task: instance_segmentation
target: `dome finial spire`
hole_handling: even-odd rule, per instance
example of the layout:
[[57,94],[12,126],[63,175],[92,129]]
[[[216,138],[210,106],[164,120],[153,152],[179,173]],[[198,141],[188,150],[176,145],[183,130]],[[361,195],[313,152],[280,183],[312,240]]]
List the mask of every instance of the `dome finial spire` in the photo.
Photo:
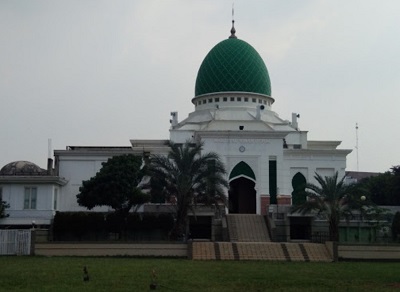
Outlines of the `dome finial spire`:
[[236,32],[234,25],[234,2],[232,5],[232,27],[230,33],[231,31],[231,36],[230,34],[229,38],[237,38],[235,34]]

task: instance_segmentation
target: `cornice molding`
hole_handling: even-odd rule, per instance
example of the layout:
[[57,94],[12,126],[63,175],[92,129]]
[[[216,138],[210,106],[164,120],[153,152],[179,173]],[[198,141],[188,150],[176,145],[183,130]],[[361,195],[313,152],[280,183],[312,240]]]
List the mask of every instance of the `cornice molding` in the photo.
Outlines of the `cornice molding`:
[[56,184],[62,186],[66,185],[68,181],[63,178],[56,176],[15,176],[9,175],[11,176],[0,176],[0,183],[5,184]]

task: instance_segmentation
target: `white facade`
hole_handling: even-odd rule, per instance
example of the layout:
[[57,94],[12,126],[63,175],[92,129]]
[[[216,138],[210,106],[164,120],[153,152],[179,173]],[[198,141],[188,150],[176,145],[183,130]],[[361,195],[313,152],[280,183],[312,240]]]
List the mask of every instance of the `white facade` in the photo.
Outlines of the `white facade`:
[[[180,122],[176,119],[171,122],[170,139],[175,143],[183,143],[188,140],[204,142],[204,152],[217,152],[225,164],[230,182],[242,176],[254,182],[254,189],[256,193],[256,202],[255,213],[260,214],[265,214],[268,206],[272,203],[278,203],[270,200],[271,190],[270,161],[275,161],[276,167],[276,175],[273,179],[276,186],[275,194],[282,204],[291,204],[291,195],[293,191],[293,177],[300,172],[308,182],[315,183],[314,177],[315,173],[325,176],[331,176],[338,172],[340,178],[345,175],[346,157],[352,150],[337,149],[341,142],[335,141],[307,141],[307,131],[300,131],[296,113],[292,115],[291,121],[281,119],[272,109],[273,98],[257,94],[236,92],[226,92],[193,99],[195,106],[200,98],[207,99],[207,104],[201,104],[195,107],[195,111],[189,114],[188,118]],[[233,170],[241,161],[249,166],[254,174],[255,178],[244,175],[231,176]],[[131,140],[135,150],[152,152],[148,145],[151,141],[139,141]],[[229,100],[234,95],[234,101]]]
[[[7,185],[2,187],[3,196],[3,200],[10,204],[10,208],[6,210],[10,216],[3,219],[2,224],[6,225],[10,223],[20,225],[31,225],[33,220],[35,224],[43,225],[41,224],[49,224],[57,208],[55,201],[57,200],[58,186],[47,184],[43,185],[33,184],[24,184],[22,185]],[[25,192],[29,190],[35,190],[37,193],[36,205],[32,209],[30,206],[26,208],[24,206],[25,198]]]
[[[65,180],[35,166],[41,172],[28,173],[30,172],[20,172],[4,174],[0,174],[0,191],[2,200],[9,204],[9,208],[5,210],[9,217],[0,219],[0,225],[7,226],[16,225],[25,226],[29,226],[33,224],[38,225],[49,225],[56,211],[60,209],[61,189],[67,183]],[[22,162],[26,164],[28,162]]]
[[[76,196],[79,192],[79,189],[82,184],[82,181],[87,180],[96,175],[96,174],[101,168],[103,163],[113,156],[132,153],[131,147],[90,147],[78,146],[74,147],[70,146],[65,150],[55,150],[55,159],[56,163],[55,170],[58,176],[65,178],[68,182],[61,190],[60,205],[60,211],[86,211],[86,209],[78,205]],[[107,206],[102,208],[95,208],[94,211],[108,211]]]

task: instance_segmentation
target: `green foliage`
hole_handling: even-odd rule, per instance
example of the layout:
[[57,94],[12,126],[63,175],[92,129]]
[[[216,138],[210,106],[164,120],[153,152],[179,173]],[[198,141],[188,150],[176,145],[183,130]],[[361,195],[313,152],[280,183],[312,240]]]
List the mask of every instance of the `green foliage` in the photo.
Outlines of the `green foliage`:
[[391,229],[392,233],[392,237],[394,241],[398,240],[400,236],[400,212],[396,212],[393,219]]
[[140,205],[148,201],[150,197],[141,191],[139,185],[144,175],[141,169],[142,160],[141,157],[130,155],[113,156],[106,162],[102,164],[102,167],[96,175],[90,179],[82,182],[82,185],[79,190],[80,192],[77,196],[78,204],[87,208],[90,210],[97,206],[109,206],[118,212],[126,213],[130,211],[133,206]]
[[166,194],[164,194],[164,186],[162,185],[162,181],[158,179],[150,179],[150,181],[148,187],[149,188],[150,188],[151,199],[151,203],[162,204],[166,202]]
[[9,208],[9,204],[7,202],[0,200],[0,218],[4,218],[9,216],[10,215],[6,213],[6,209]]
[[154,190],[159,197],[161,193],[165,200],[174,202],[176,218],[176,222],[171,235],[174,239],[186,234],[187,219],[189,210],[194,211],[194,206],[199,203],[209,205],[213,204],[218,207],[220,203],[226,203],[225,191],[228,187],[228,183],[225,178],[226,171],[224,166],[218,155],[213,152],[201,154],[203,143],[193,144],[187,141],[184,145],[179,144],[169,143],[171,149],[167,156],[159,155],[154,155],[150,157],[148,168],[149,173],[151,177],[151,185],[156,186]]
[[[125,231],[127,235],[125,239],[138,240],[153,240],[151,239],[161,240],[166,239],[168,234],[172,227],[174,222],[172,214],[135,213],[131,213],[127,216],[117,212],[108,213],[98,212],[57,212],[54,218],[53,227],[54,239],[57,241],[77,241],[86,240],[84,241],[108,240],[110,233],[119,233],[121,230],[121,226],[123,223],[126,227]],[[157,231],[160,237],[155,239],[153,235]]]
[[393,166],[391,170],[377,176],[369,177],[364,179],[360,181],[359,186],[365,189],[370,196],[372,201],[377,205],[396,206],[400,206],[400,166]]
[[352,211],[356,210],[363,211],[362,206],[366,206],[367,202],[362,200],[359,190],[355,188],[355,185],[348,185],[344,184],[344,177],[339,180],[338,177],[337,171],[333,177],[323,177],[316,173],[315,178],[319,185],[308,183],[305,191],[308,197],[307,201],[299,205],[294,206],[291,212],[299,212],[305,214],[313,211],[322,216],[328,221],[329,225],[330,240],[337,241],[339,240],[339,223],[342,217],[347,219],[353,216]]
[[69,238],[76,240],[82,240],[91,238],[95,239],[96,235],[95,234],[105,229],[106,227],[104,217],[102,213],[88,212],[56,212],[53,222],[53,228],[54,236],[55,240],[65,240]]

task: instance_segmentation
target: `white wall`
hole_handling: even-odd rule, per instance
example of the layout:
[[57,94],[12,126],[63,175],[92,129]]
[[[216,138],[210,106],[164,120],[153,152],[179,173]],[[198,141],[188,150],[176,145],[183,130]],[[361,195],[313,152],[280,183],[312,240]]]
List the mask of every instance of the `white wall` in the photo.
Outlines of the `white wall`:
[[[59,176],[64,178],[68,181],[66,185],[62,187],[59,197],[59,211],[87,211],[87,209],[78,205],[76,196],[78,193],[83,180],[87,180],[96,175],[96,173],[102,168],[102,163],[108,161],[106,160],[112,156],[82,156],[84,155],[74,156],[69,155],[67,156],[59,156]],[[93,211],[107,211],[108,207],[94,208]]]
[[[1,219],[0,224],[31,224],[33,220],[38,224],[49,224],[54,212],[54,196],[53,198],[54,190],[57,186],[50,184],[34,184],[31,183],[27,184],[10,184],[2,185],[3,200],[10,204],[10,208],[6,209],[6,213],[10,216],[7,218]],[[37,194],[36,209],[24,209],[25,188],[28,187],[37,188]]]
[[[228,177],[235,166],[242,161],[248,164],[254,172],[256,179],[256,186],[255,184],[257,207],[257,213],[261,214],[261,208],[259,204],[261,195],[269,194],[269,162],[272,157],[277,160],[277,185],[280,190],[284,182],[281,178],[283,154],[282,139],[252,138],[244,138],[235,136],[237,137],[223,138],[216,138],[202,137],[202,139],[205,143],[204,148],[204,152],[215,152],[219,154],[225,164]],[[242,145],[246,149],[242,152],[239,150]]]
[[320,152],[314,150],[312,151],[299,151],[299,154],[295,155],[293,150],[289,155],[284,155],[285,181],[283,192],[285,194],[291,194],[293,190],[291,182],[295,174],[299,172],[304,175],[307,181],[308,182],[316,184],[317,183],[314,177],[316,172],[317,173],[323,176],[333,176],[337,170],[339,179],[345,175],[346,159],[346,155],[339,149],[336,154],[334,151],[328,153]]

